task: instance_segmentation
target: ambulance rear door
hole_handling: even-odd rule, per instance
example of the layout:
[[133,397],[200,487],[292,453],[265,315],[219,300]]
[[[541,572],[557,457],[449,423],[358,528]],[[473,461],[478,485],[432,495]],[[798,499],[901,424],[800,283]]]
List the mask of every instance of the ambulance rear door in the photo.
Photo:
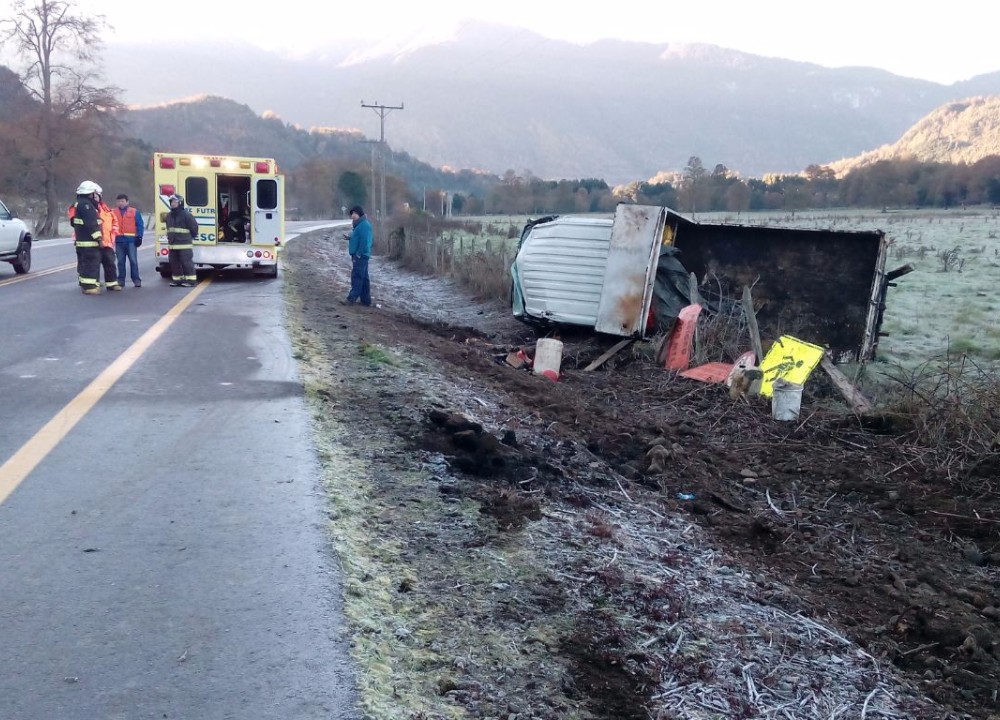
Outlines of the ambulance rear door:
[[216,190],[216,179],[214,173],[195,168],[190,169],[183,167],[178,171],[178,182],[180,186],[180,194],[184,197],[185,205],[197,221],[199,226],[199,235],[193,241],[203,243],[215,243],[217,231]]
[[273,177],[256,177],[251,187],[251,206],[253,210],[253,218],[251,242],[255,244],[265,244],[273,247],[283,242],[284,224],[283,212],[284,206],[283,176]]

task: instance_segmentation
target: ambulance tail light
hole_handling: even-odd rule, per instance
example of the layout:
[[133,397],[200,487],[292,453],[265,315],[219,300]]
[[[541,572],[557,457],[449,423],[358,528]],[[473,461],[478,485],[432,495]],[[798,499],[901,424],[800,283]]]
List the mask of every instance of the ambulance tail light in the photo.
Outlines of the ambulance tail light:
[[210,162],[210,166],[213,167],[221,167],[222,163],[220,159],[211,159]]
[[254,167],[255,173],[267,173],[269,170],[269,162],[256,162]]
[[175,169],[176,165],[175,158],[165,157],[161,157],[159,160],[159,167],[162,169]]
[[159,194],[161,195],[170,196],[175,194],[175,186],[171,184],[163,184],[159,186]]

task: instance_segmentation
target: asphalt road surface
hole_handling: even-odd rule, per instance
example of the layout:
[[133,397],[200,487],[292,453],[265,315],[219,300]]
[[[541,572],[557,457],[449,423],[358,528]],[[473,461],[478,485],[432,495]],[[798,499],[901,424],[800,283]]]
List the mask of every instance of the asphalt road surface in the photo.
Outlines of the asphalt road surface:
[[197,288],[172,288],[154,272],[150,247],[140,249],[144,286],[94,297],[79,292],[70,240],[36,242],[31,273],[21,276],[0,262],[0,719],[15,720],[154,718],[273,720],[359,717],[340,604],[340,578],[325,524],[325,503],[305,405],[282,321],[281,279],[267,280],[237,273],[206,276]]

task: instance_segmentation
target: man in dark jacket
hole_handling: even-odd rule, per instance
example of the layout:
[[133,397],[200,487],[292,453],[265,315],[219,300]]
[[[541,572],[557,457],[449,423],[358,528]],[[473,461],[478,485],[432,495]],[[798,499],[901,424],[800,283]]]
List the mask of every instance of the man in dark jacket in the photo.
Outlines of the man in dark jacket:
[[82,292],[89,295],[97,295],[101,293],[99,279],[101,264],[101,242],[102,236],[101,221],[98,209],[98,199],[102,190],[100,186],[89,180],[81,183],[76,192],[77,196],[75,204],[68,210],[74,232],[75,244],[78,262],[78,279]]
[[192,287],[198,281],[193,259],[193,240],[199,235],[199,229],[197,221],[185,207],[183,197],[175,194],[169,198],[170,211],[166,219],[166,228],[169,251],[169,259],[172,276],[171,287]]
[[371,306],[370,285],[368,267],[372,250],[373,238],[372,227],[361,206],[354,206],[350,212],[353,226],[353,230],[348,237],[349,242],[348,249],[352,260],[351,289],[346,299],[346,304],[353,304],[359,301],[364,306]]

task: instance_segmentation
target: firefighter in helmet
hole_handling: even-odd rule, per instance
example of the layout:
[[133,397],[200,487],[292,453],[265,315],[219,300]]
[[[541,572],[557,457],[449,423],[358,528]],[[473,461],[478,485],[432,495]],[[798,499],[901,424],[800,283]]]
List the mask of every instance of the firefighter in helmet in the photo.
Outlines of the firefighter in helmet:
[[191,287],[198,281],[193,259],[193,240],[198,236],[199,230],[197,221],[184,206],[184,200],[182,196],[175,194],[168,198],[170,209],[166,219],[166,228],[169,251],[169,259],[172,276],[171,287]]
[[97,295],[101,293],[99,282],[101,259],[102,222],[98,210],[99,199],[102,191],[101,187],[92,181],[86,180],[81,183],[76,191],[77,198],[69,213],[73,229],[78,263],[78,278],[82,293],[90,295]]

